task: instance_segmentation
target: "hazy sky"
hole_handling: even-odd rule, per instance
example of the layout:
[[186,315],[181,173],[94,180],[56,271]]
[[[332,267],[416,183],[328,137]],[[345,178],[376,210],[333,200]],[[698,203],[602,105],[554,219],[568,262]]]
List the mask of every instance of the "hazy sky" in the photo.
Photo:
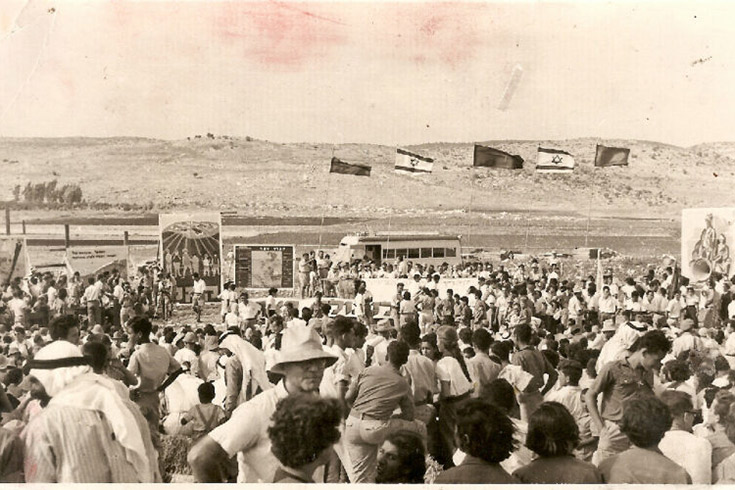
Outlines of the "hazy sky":
[[558,139],[590,136],[642,139],[689,145],[705,141],[733,140],[735,124],[735,5],[724,2],[425,3],[208,2],[38,1],[0,0],[0,136],[140,136],[176,139],[208,132],[278,141],[367,142],[392,145],[439,141],[474,141],[494,139]]

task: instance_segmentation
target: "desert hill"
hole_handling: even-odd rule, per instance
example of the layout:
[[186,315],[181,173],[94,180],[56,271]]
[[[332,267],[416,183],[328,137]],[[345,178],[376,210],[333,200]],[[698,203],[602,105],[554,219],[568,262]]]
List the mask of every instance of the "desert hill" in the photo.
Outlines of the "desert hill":
[[[152,210],[195,208],[238,210],[241,214],[273,215],[384,216],[393,212],[453,214],[465,212],[471,206],[474,211],[499,210],[581,215],[670,218],[678,219],[682,208],[732,206],[732,192],[735,182],[735,143],[705,144],[687,148],[646,141],[581,139],[557,141],[490,141],[480,142],[523,157],[526,161],[523,171],[471,168],[473,143],[435,143],[403,147],[436,160],[432,175],[408,176],[394,174],[395,147],[363,144],[276,143],[251,139],[209,135],[174,141],[133,138],[0,139],[0,199],[12,199],[14,186],[57,180],[61,184],[80,184],[87,203],[105,203],[115,206],[131,205]],[[536,146],[563,149],[575,155],[577,166],[573,175],[536,174]],[[595,143],[631,148],[629,167],[594,168]],[[332,155],[348,162],[372,164],[371,178],[327,174]]]

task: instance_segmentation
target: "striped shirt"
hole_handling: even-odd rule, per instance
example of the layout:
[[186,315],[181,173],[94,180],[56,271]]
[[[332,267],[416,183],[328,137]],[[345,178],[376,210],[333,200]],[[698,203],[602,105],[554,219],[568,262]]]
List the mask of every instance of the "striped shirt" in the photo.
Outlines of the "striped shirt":
[[[126,458],[124,447],[115,440],[112,428],[102,412],[65,406],[55,406],[51,405],[30,421],[25,432],[24,441],[25,451],[24,464],[26,483],[139,483],[140,479],[132,464]],[[145,420],[140,413],[136,413],[137,430],[143,431],[144,440],[150,461],[156,461],[156,455],[152,445]]]

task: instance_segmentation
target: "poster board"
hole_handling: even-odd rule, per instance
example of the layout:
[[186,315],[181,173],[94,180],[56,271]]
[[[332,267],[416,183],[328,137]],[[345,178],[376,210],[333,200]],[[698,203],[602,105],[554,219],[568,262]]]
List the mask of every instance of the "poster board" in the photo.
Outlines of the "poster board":
[[111,271],[116,268],[124,280],[128,278],[128,268],[127,264],[128,254],[127,247],[123,246],[80,246],[70,248],[66,250],[66,262],[70,273],[79,272],[82,280],[95,276],[106,271]]
[[256,245],[238,244],[233,247],[234,263],[234,276],[237,286],[252,289],[287,288],[294,288],[294,245]]
[[206,301],[213,300],[221,291],[221,268],[222,248],[221,215],[217,213],[182,213],[178,214],[159,214],[160,243],[160,259],[163,270],[171,274],[176,288],[176,297],[186,302],[191,301],[191,292],[193,284],[193,274],[198,273],[207,286]]
[[701,283],[709,279],[712,273],[719,273],[731,277],[735,272],[732,266],[733,252],[731,248],[735,242],[735,208],[700,208],[696,209],[686,209],[682,211],[681,264],[682,275],[688,278],[695,283]]

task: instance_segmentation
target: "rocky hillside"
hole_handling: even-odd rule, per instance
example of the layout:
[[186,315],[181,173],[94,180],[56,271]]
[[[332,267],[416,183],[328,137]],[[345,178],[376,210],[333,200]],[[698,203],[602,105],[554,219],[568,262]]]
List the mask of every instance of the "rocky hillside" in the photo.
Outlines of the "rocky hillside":
[[[436,160],[432,175],[406,176],[394,173],[394,147],[362,144],[285,144],[242,138],[210,135],[175,141],[129,138],[0,139],[0,199],[11,200],[15,186],[57,180],[59,186],[79,183],[88,204],[159,210],[193,208],[237,210],[243,214],[269,215],[383,216],[398,210],[413,214],[434,213],[444,216],[464,212],[471,206],[474,211],[499,210],[567,214],[606,216],[679,218],[682,208],[730,206],[735,175],[735,145],[726,143],[708,144],[685,148],[647,141],[605,140],[604,145],[631,147],[630,166],[622,168],[593,168],[596,139],[589,138],[558,141],[490,141],[480,142],[521,156],[526,160],[525,169],[517,171],[471,168],[473,143],[436,143],[405,147]],[[535,170],[536,148],[540,146],[567,150],[575,156],[577,167],[573,175],[536,174]],[[328,174],[329,162],[333,155],[347,162],[372,164],[371,178]]]

